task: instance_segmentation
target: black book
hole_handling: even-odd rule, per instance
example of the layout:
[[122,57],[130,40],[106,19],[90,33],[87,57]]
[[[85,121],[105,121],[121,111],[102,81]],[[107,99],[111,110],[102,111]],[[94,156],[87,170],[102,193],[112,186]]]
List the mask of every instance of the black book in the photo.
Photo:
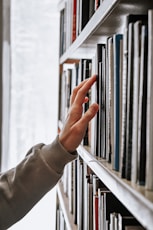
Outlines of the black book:
[[[90,76],[91,78],[91,60],[89,59],[84,59],[82,65],[83,65],[82,67],[83,73],[82,77],[83,75],[83,80],[88,79]],[[88,146],[90,141],[89,138],[89,133],[90,129],[89,131],[89,125],[86,130],[85,137],[84,135],[83,141],[83,145],[84,145]],[[90,91],[89,93],[88,91],[87,96],[89,99],[89,101],[88,102],[84,104],[84,111],[85,113],[88,109],[90,104],[90,99],[91,101],[90,96]]]
[[106,117],[106,110],[105,99],[106,77],[106,53],[105,44],[101,44],[100,50],[99,50],[101,54],[101,60],[97,63],[98,67],[98,79],[99,89],[97,90],[98,92],[98,99],[99,103],[98,120],[99,118],[98,124],[99,122],[98,129],[98,156],[104,158],[106,158],[105,143],[105,137],[106,129],[105,131]]
[[96,156],[101,156],[100,149],[100,127],[101,123],[100,125],[101,115],[101,98],[102,100],[101,95],[101,76],[102,78],[101,74],[102,68],[101,69],[102,65],[101,67],[102,59],[102,49],[103,45],[101,44],[97,44],[96,51],[96,68],[97,66],[96,70],[98,77],[97,76],[96,89],[96,100],[100,107],[100,108],[96,116],[96,139],[95,137],[96,143]]
[[80,28],[79,26],[80,30],[79,32],[81,32],[87,23],[89,19],[89,0],[80,0],[80,20],[79,24],[80,22]]
[[146,119],[147,99],[147,69],[148,49],[148,30],[147,25],[143,25],[141,29],[141,47],[140,66],[140,83],[139,90],[140,88],[139,97],[139,110],[138,129],[138,183],[141,185],[145,185],[145,181],[146,161]]

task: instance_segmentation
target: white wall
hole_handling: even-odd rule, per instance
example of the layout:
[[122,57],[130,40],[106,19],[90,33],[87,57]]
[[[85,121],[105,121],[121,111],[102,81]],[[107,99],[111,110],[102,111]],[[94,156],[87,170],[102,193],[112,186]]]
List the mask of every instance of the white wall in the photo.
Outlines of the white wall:
[[[58,89],[58,54],[59,36],[58,32],[59,24],[59,15],[57,9],[57,1],[53,0],[12,0],[11,7],[11,75],[12,79],[11,86],[11,113],[9,153],[9,164],[4,166],[6,169],[12,167],[23,158],[30,147],[35,144],[40,142],[49,143],[54,139],[57,133]],[[53,224],[55,216],[55,189],[52,190],[22,221],[12,227],[11,229],[19,230],[30,229],[44,230],[55,229]]]

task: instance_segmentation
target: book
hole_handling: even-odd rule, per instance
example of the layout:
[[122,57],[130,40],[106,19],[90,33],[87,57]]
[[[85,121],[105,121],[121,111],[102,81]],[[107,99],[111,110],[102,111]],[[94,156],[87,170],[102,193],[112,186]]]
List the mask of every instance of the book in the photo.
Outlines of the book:
[[128,26],[128,64],[127,83],[127,106],[126,113],[127,111],[126,120],[126,145],[125,152],[126,150],[125,157],[125,178],[129,180],[131,180],[131,166],[132,148],[132,128],[133,122],[132,124],[133,118],[133,79],[134,65],[133,58],[134,40],[134,23],[132,22],[130,22]]
[[125,161],[126,155],[126,133],[127,113],[127,72],[128,74],[127,67],[128,63],[127,59],[128,47],[128,29],[129,28],[125,27],[123,37],[123,71],[122,88],[122,111],[121,120],[122,124],[121,129],[121,134],[120,151],[120,167],[121,177],[124,178],[125,178],[125,165],[126,159]]
[[[89,59],[85,59],[83,60],[82,61],[82,68],[83,72],[82,74],[83,80],[88,79],[90,76],[91,78],[91,60]],[[83,139],[83,145],[89,146],[90,140],[90,136],[89,131],[90,133],[90,129],[89,124],[86,130],[85,135]],[[91,102],[90,90],[87,94],[88,99],[89,99],[87,103],[84,104],[84,114],[87,111]]]
[[77,168],[77,164],[78,160],[76,160],[78,159],[74,160],[73,165],[74,169],[73,178],[73,187],[74,185],[73,190],[73,212],[74,220],[74,224],[77,224],[77,212],[78,208],[77,204],[78,196],[78,180],[77,176],[78,178]]
[[104,203],[105,205],[104,200],[104,194],[105,192],[109,192],[108,188],[104,186],[100,187],[98,189],[98,223],[99,229],[106,229],[106,225],[105,212],[105,208]]
[[141,32],[141,28],[142,22],[140,21],[138,21],[134,23],[134,68],[134,73],[133,78],[134,76],[133,85],[133,118],[132,137],[132,166],[131,177],[132,183],[137,183],[138,161],[138,120],[138,115],[139,97],[139,93],[140,75],[140,50]]
[[146,116],[146,112],[147,106],[146,108],[147,102],[147,70],[148,50],[148,30],[147,25],[142,25],[141,30],[141,44],[140,63],[140,77],[139,96],[139,102],[138,121],[138,176],[137,180],[140,185],[145,185],[145,181],[146,161]]
[[106,48],[106,75],[109,77],[106,77],[106,91],[105,95],[106,99],[105,106],[106,104],[106,123],[105,128],[106,132],[105,137],[106,143],[106,150],[105,148],[106,154],[106,158],[108,162],[111,162],[112,158],[112,152],[114,152],[114,148],[113,150],[114,144],[114,103],[113,96],[111,95],[114,95],[114,70],[113,65],[114,67],[113,48],[113,39],[114,38],[110,37],[107,39]]
[[106,116],[105,107],[106,109],[105,102],[105,89],[106,67],[106,53],[105,44],[97,44],[97,53],[96,51],[97,57],[97,71],[98,75],[97,82],[97,102],[99,105],[99,110],[97,114],[97,156],[104,158],[106,157],[105,150],[105,130]]
[[92,230],[93,228],[93,218],[90,217],[93,217],[93,187],[92,178],[92,174],[89,174],[87,178],[87,228],[83,228],[85,229]]
[[102,55],[102,63],[101,61],[100,66],[99,73],[101,77],[99,78],[101,79],[100,81],[101,93],[99,94],[100,100],[100,109],[101,113],[100,126],[100,157],[104,158],[105,160],[106,156],[106,123],[106,49],[105,44],[102,44],[102,51],[101,49]]
[[73,182],[73,172],[74,174],[73,167],[73,162],[71,162],[67,165],[68,171],[68,185],[67,183],[68,189],[67,194],[69,201],[69,212],[72,213],[73,213],[73,187],[74,189]]
[[133,116],[132,135],[132,160],[131,167],[132,165],[131,175],[131,179],[132,183],[137,183],[138,179],[138,131],[139,107],[139,101],[140,83],[140,64],[141,46],[141,29],[143,24],[147,23],[147,19],[143,20],[139,20],[134,23],[134,68],[135,66],[134,71],[133,79],[134,77],[133,84]]
[[[60,37],[60,42],[59,47],[60,45],[59,49],[60,57],[66,50],[66,8],[62,9],[60,12],[60,32],[61,30]],[[66,7],[66,3],[65,6]]]
[[100,125],[101,125],[100,119],[101,121],[101,78],[102,78],[101,74],[102,66],[101,67],[102,59],[102,46],[104,45],[100,44],[97,44],[96,47],[96,72],[97,76],[96,87],[96,101],[99,105],[100,108],[98,112],[97,111],[96,120],[96,140],[95,138],[96,142],[96,156],[99,156],[99,158],[101,154],[100,151],[100,147],[101,143],[100,142],[101,129]]
[[93,0],[89,0],[89,20],[91,18],[95,11],[95,2]]
[[77,32],[76,25],[77,27],[76,23],[77,11],[77,0],[73,0],[73,5],[72,10],[73,8],[72,21],[72,42],[74,42],[77,36]]
[[86,163],[84,161],[83,164],[83,212],[84,216],[83,221],[83,229],[88,229],[88,207],[89,209],[88,202],[88,185],[87,187],[89,176],[91,175],[88,175],[88,167]]
[[113,212],[114,213],[110,213],[110,220],[109,229],[112,230],[116,230],[115,226],[116,228],[115,223],[115,221],[117,213]]
[[93,229],[98,230],[101,224],[102,225],[101,228],[102,230],[105,224],[104,213],[104,200],[103,193],[106,191],[108,191],[108,189],[100,180],[97,176],[93,174]]
[[77,37],[80,33],[80,1],[82,0],[77,0],[76,11],[76,35]]
[[99,221],[98,216],[99,216],[98,203],[98,190],[100,181],[98,177],[95,175],[93,175],[93,228],[94,230],[98,230],[98,225]]
[[100,188],[98,188],[98,211],[99,209],[98,216],[98,223],[99,229],[104,229],[104,197],[102,192]]
[[77,180],[77,224],[79,229],[82,229],[83,227],[83,161],[80,156],[78,159],[77,166],[77,175],[78,173]]
[[72,25],[73,9],[73,2],[71,0],[67,0],[65,3],[66,7],[65,6],[66,14],[66,51],[72,43]]
[[121,90],[120,87],[120,83],[122,76],[122,68],[120,59],[122,58],[122,54],[120,52],[121,48],[123,44],[123,35],[121,34],[115,34],[113,37],[114,56],[114,150],[113,155],[112,166],[114,170],[119,171],[120,167],[119,163],[120,161],[120,94]]
[[[91,141],[90,145],[91,149],[91,153],[95,156],[97,156],[97,113],[94,118],[91,120],[90,125],[91,133],[90,137],[91,135],[91,140],[89,141]],[[91,92],[91,103],[97,102],[97,80],[93,86],[92,85]],[[92,72],[91,70],[92,74],[91,75],[97,74],[97,67],[96,52],[92,59]]]
[[89,0],[79,0],[80,8],[80,12],[79,17],[80,15],[79,24],[79,35],[87,23],[89,19]]
[[153,77],[152,79],[153,73],[153,10],[149,10],[148,13],[148,75],[147,94],[147,135],[146,160],[146,188],[149,190],[153,190],[153,162],[153,126],[152,122],[153,122],[152,118],[153,110],[153,105],[152,101],[153,95]]

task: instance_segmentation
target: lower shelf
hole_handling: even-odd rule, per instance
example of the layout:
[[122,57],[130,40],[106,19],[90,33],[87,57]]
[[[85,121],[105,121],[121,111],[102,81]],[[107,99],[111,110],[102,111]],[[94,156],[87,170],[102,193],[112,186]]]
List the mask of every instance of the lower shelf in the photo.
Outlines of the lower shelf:
[[122,179],[121,178],[118,173],[111,169],[110,164],[108,163],[104,160],[97,160],[96,157],[89,153],[84,147],[80,145],[78,149],[78,152],[81,157],[99,178],[112,192],[121,202],[135,217],[141,224],[149,230],[152,230],[153,222],[153,193],[152,191],[148,191],[144,188],[140,186],[134,185],[132,185],[129,181]]

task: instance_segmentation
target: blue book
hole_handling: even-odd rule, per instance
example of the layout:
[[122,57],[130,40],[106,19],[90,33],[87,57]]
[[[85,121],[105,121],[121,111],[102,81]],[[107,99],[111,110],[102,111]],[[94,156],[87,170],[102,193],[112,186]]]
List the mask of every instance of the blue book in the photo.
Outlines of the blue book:
[[119,161],[120,163],[120,145],[121,127],[121,89],[122,77],[122,73],[123,49],[123,35],[121,34],[115,34],[113,37],[113,41],[114,59],[114,147],[113,159],[112,163],[113,167],[114,170],[119,171],[120,166]]

